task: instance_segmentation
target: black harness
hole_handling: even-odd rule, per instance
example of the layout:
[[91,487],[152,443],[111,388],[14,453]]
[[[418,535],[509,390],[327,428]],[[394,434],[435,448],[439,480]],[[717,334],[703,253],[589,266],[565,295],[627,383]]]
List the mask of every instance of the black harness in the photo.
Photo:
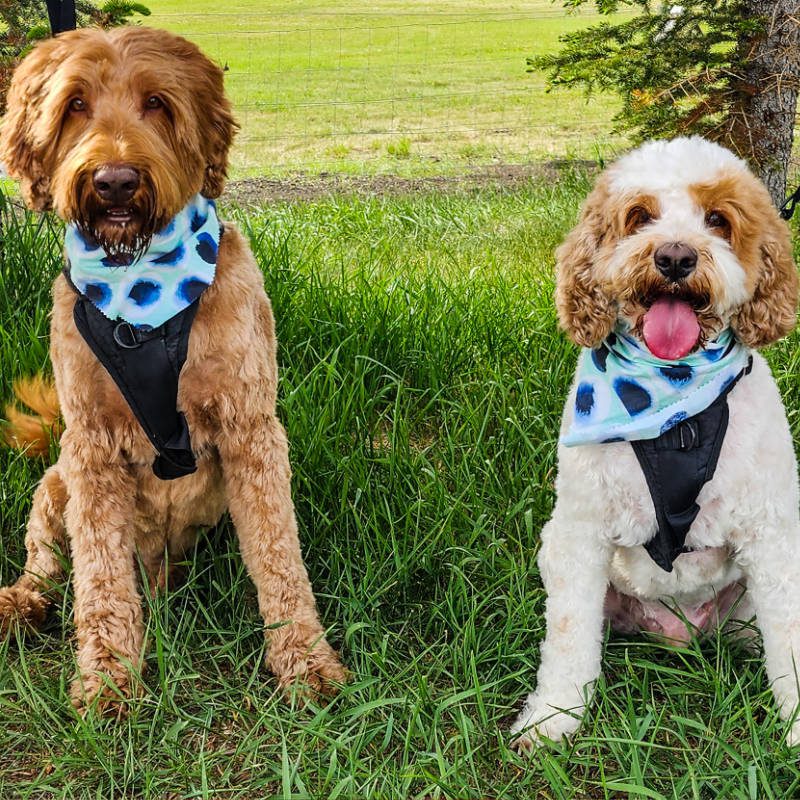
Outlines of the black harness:
[[162,480],[175,479],[195,472],[197,468],[191,445],[189,430],[184,414],[177,410],[177,400],[179,375],[186,358],[191,327],[198,308],[197,300],[159,327],[143,330],[125,321],[113,321],[104,316],[86,296],[78,294],[73,311],[74,321],[84,340],[114,381],[157,453],[151,469]]
[[658,529],[656,535],[643,546],[661,569],[671,573],[674,560],[682,553],[690,551],[685,546],[686,536],[700,510],[696,500],[704,485],[713,478],[728,425],[729,415],[727,397],[733,386],[752,369],[752,356],[747,366],[712,404],[702,412],[686,419],[655,439],[631,441],[631,445],[642,469],[654,504]]

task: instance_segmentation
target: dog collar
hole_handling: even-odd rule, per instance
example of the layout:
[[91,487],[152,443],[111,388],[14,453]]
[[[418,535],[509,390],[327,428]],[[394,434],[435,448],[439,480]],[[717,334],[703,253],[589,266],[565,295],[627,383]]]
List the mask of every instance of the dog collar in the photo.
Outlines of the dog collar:
[[67,226],[65,241],[66,264],[70,280],[78,292],[95,306],[104,316],[113,321],[123,320],[134,326],[158,327],[190,306],[214,280],[221,232],[214,202],[198,194],[179,212],[167,226],[154,235],[148,250],[137,260],[128,266],[116,266],[103,249],[94,242],[87,240],[74,223]]
[[618,327],[598,348],[582,350],[577,372],[573,421],[561,440],[564,446],[654,439],[708,408],[733,385],[746,369],[750,358],[749,350],[736,339],[730,328],[726,328],[716,339],[697,351],[677,361],[659,359],[625,329]]

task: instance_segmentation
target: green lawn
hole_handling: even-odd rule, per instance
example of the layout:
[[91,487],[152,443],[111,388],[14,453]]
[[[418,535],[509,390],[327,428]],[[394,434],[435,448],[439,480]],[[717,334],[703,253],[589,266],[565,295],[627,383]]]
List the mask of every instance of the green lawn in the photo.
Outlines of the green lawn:
[[[544,598],[535,562],[539,532],[552,507],[557,421],[576,355],[556,328],[552,299],[552,250],[571,224],[590,179],[566,172],[561,180],[514,191],[281,205],[247,215],[228,210],[250,234],[277,316],[282,368],[281,415],[289,431],[302,540],[324,621],[355,679],[331,705],[292,708],[281,702],[264,667],[260,617],[228,524],[207,532],[190,564],[187,584],[146,601],[149,645],[146,695],[123,722],[81,720],[71,711],[66,690],[74,670],[70,592],[41,633],[0,648],[0,796],[4,798],[398,798],[655,798],[740,799],[800,797],[800,769],[786,750],[761,659],[720,638],[678,649],[639,639],[613,639],[607,647],[603,680],[580,733],[571,745],[554,745],[527,761],[508,751],[506,727],[535,678]],[[0,265],[0,396],[9,396],[11,379],[46,365],[48,286],[60,267],[58,232],[47,222],[5,216],[4,259]],[[45,464],[0,450],[0,581],[15,579],[23,559],[22,539],[33,487]],[[770,352],[795,432],[800,432],[797,335]]]
[[371,4],[298,1],[266,4],[243,0],[224,6],[210,0],[147,0],[153,14],[145,22],[189,36],[228,70],[226,80],[242,129],[233,154],[234,176],[280,174],[294,169],[410,173],[462,172],[466,166],[567,155],[594,157],[598,151],[608,152],[622,140],[610,135],[613,101],[597,95],[589,103],[575,90],[546,94],[543,75],[526,73],[526,57],[556,50],[559,35],[600,19],[588,13],[570,14],[548,0],[519,0],[513,3],[479,0],[447,0],[433,4],[419,0],[377,0]]

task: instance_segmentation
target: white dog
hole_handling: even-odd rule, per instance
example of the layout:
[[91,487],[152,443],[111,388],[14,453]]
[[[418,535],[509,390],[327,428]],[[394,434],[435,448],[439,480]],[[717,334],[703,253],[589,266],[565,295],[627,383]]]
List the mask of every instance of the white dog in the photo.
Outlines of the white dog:
[[[796,322],[797,282],[787,225],[780,219],[764,187],[738,158],[724,148],[696,137],[645,144],[603,172],[582,210],[579,223],[559,249],[556,299],[561,326],[584,349],[562,421],[556,507],[543,532],[539,564],[547,594],[546,627],[537,684],[512,728],[520,749],[576,731],[600,668],[605,623],[628,632],[645,629],[680,642],[723,621],[755,619],[763,637],[767,672],[783,719],[792,719],[798,703],[797,663],[800,669],[800,520],[796,461],[784,407],[766,361],[753,351],[791,332]],[[787,734],[791,744],[800,742],[800,721]]]

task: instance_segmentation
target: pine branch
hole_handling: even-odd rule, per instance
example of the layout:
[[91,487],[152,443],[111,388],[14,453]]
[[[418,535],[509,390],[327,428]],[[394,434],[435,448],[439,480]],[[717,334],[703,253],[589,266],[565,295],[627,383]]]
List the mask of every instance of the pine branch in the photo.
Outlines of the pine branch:
[[[595,0],[595,6],[604,15],[635,7],[638,13],[617,23],[607,21],[561,37],[562,49],[555,54],[528,59],[529,71],[542,70],[547,73],[549,91],[564,86],[582,88],[589,97],[597,91],[616,94],[621,100],[621,108],[614,118],[615,130],[630,132],[637,141],[657,135],[661,137],[691,132],[714,132],[733,101],[733,85],[741,73],[737,45],[743,38],[752,37],[762,23],[742,16],[740,0],[700,0],[684,3],[678,10],[666,3],[654,8],[650,0]],[[575,8],[586,4],[590,0],[566,0],[565,6]]]

